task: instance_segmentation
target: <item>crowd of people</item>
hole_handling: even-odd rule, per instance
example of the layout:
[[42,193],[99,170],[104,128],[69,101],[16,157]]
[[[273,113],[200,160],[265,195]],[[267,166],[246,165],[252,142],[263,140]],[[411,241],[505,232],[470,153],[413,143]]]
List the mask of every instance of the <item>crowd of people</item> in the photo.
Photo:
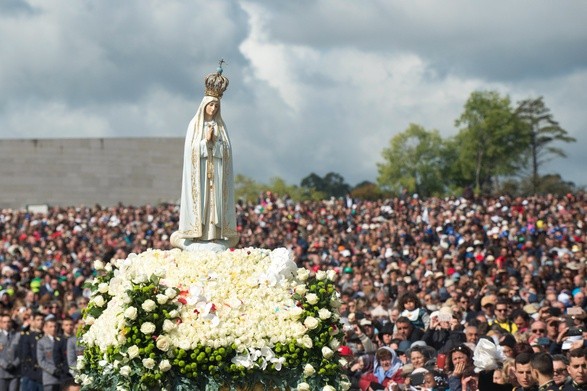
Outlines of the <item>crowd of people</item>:
[[[380,201],[363,201],[350,198],[302,202],[266,192],[255,203],[237,202],[237,229],[240,235],[239,247],[290,248],[300,266],[314,271],[335,269],[342,301],[341,318],[345,339],[339,350],[354,390],[400,389],[435,390],[551,389],[584,390],[587,386],[586,351],[586,285],[587,195],[582,193],[554,196],[423,199],[414,194]],[[53,207],[46,214],[19,210],[0,211],[0,390],[76,389],[69,369],[75,362],[78,346],[75,335],[90,293],[84,284],[94,277],[93,260],[122,259],[150,248],[169,249],[169,236],[178,228],[178,205],[136,206]]]

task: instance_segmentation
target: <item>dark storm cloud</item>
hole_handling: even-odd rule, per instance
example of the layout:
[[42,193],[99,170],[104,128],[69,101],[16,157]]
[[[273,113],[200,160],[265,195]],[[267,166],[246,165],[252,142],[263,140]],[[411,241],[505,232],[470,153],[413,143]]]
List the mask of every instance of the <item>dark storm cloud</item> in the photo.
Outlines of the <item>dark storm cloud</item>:
[[0,18],[10,16],[17,16],[30,15],[34,14],[34,10],[28,2],[24,0],[4,0],[0,2]]
[[[199,84],[202,72],[215,69],[218,58],[227,53],[232,53],[245,33],[246,22],[244,13],[232,3],[192,2],[189,7],[172,6],[164,7],[159,3],[101,1],[97,2],[77,2],[71,5],[72,10],[61,9],[57,3],[44,3],[40,12],[44,15],[23,22],[22,26],[13,26],[13,33],[21,36],[7,43],[3,55],[3,70],[0,76],[4,99],[53,99],[65,102],[73,107],[80,107],[89,103],[137,102],[152,88],[163,85],[166,90],[186,96],[192,95],[194,84]],[[234,58],[235,62],[243,59]]]
[[436,2],[427,1],[399,2],[383,0],[366,2],[345,2],[330,0],[314,1],[278,2],[264,3],[273,13],[267,29],[273,39],[300,45],[307,45],[325,50],[342,46],[356,47],[375,52],[404,52],[415,53],[429,61],[441,72],[449,72],[487,79],[509,81],[521,78],[535,78],[555,76],[587,67],[587,52],[584,47],[587,37],[584,19],[587,14],[587,1],[570,1],[563,4],[543,1],[515,1],[478,2],[460,1]]

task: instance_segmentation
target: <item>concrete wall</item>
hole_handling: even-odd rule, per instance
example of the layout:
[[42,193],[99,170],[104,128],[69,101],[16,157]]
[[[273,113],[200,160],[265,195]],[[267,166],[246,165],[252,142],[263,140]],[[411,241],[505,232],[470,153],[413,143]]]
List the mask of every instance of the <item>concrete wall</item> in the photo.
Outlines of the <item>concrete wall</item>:
[[184,138],[114,138],[112,139],[53,139],[31,140],[0,140],[0,208],[20,208],[31,204],[68,205],[92,205],[96,203],[104,205],[114,205],[120,202],[129,205],[155,204],[162,202],[177,202],[180,198]]

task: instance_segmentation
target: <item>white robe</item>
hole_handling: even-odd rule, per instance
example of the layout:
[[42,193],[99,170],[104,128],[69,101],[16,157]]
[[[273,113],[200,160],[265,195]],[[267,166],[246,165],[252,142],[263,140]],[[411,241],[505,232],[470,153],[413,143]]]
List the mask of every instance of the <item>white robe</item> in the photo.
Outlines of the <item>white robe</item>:
[[[204,110],[206,105],[212,101],[219,101],[216,97],[205,96],[202,101],[194,117],[188,126],[184,148],[184,159],[180,211],[179,230],[172,235],[172,245],[183,248],[193,242],[221,241],[233,248],[238,242],[238,236],[236,230],[236,216],[234,196],[234,183],[232,167],[232,153],[230,141],[219,108],[213,123],[216,137],[213,145],[208,145],[205,137]],[[213,173],[211,184],[207,177],[209,157],[209,151],[212,151]],[[179,245],[178,239],[183,239],[183,246]]]

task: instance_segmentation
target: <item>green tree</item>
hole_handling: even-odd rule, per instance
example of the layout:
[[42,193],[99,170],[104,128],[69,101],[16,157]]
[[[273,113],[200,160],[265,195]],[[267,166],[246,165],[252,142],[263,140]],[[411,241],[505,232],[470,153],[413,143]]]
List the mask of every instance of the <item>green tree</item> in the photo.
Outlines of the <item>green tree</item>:
[[465,104],[463,114],[455,121],[456,127],[462,127],[454,139],[459,147],[458,162],[464,179],[474,183],[475,190],[478,194],[482,189],[489,190],[497,176],[506,176],[514,174],[523,161],[523,152],[527,149],[529,137],[528,127],[520,126],[518,118],[515,114],[508,96],[502,97],[495,91],[474,91]]
[[313,172],[302,180],[300,184],[302,188],[310,189],[316,192],[322,193],[327,197],[341,197],[349,193],[351,188],[340,174],[332,172],[328,172],[323,178]]
[[378,176],[377,181],[381,188],[397,192],[404,188],[411,192],[415,192],[424,196],[443,193],[446,188],[443,175],[446,169],[446,162],[443,158],[444,154],[444,142],[437,130],[428,131],[418,124],[410,124],[405,131],[394,136],[390,141],[390,146],[382,150],[383,163],[378,163]]
[[235,196],[237,200],[240,199],[244,200],[248,202],[252,202],[257,200],[260,194],[265,188],[266,186],[257,182],[251,178],[241,174],[237,174],[234,179],[235,183]]
[[363,181],[357,185],[352,189],[350,193],[352,198],[357,198],[362,200],[366,200],[373,201],[381,199],[385,196],[384,192],[375,183],[368,181]]
[[298,186],[292,185],[287,184],[285,180],[280,177],[271,178],[268,186],[266,186],[266,190],[269,190],[274,193],[282,197],[286,195],[290,197],[295,200],[301,200],[303,197],[302,190]]
[[531,167],[531,174],[532,192],[537,192],[540,186],[540,178],[549,179],[551,177],[541,177],[539,173],[539,168],[545,163],[555,157],[566,157],[565,151],[552,145],[557,142],[575,142],[576,139],[568,135],[568,132],[560,126],[558,122],[554,120],[553,116],[549,108],[545,106],[543,96],[535,99],[527,99],[519,102],[516,110],[516,114],[521,121],[523,125],[527,126],[530,135],[530,139],[528,157]]

